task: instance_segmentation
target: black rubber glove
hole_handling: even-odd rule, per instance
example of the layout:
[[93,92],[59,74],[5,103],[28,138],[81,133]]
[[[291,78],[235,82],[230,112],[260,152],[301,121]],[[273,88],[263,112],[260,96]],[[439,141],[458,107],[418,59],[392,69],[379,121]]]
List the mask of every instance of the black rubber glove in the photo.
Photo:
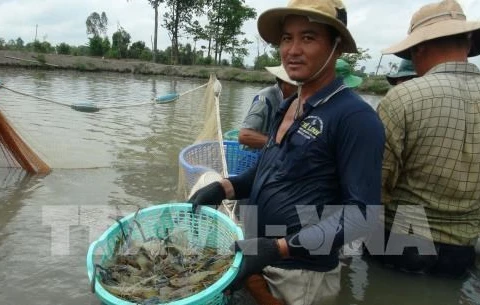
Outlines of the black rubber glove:
[[238,290],[244,283],[247,278],[251,275],[261,273],[266,266],[275,262],[281,259],[279,248],[276,239],[262,238],[255,238],[251,239],[241,240],[236,241],[232,246],[236,252],[241,251],[243,255],[242,261],[237,276],[227,289],[231,291]]
[[222,200],[226,199],[225,190],[220,182],[216,181],[196,191],[188,200],[189,203],[192,203],[192,208],[195,214],[197,212],[198,206],[203,205],[213,205],[217,206],[221,204]]

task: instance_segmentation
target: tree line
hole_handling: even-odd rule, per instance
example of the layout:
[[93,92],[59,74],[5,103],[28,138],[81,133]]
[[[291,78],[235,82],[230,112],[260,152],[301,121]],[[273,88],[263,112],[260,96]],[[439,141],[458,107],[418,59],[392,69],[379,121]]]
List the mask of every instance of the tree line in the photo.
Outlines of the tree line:
[[[87,45],[79,46],[73,46],[63,43],[53,46],[47,41],[36,41],[25,44],[21,38],[6,41],[0,37],[0,49],[26,50],[42,53],[52,53],[74,55],[95,56],[120,59],[129,58],[165,64],[180,65],[229,65],[243,68],[245,59],[249,54],[247,46],[255,42],[247,39],[242,29],[245,22],[258,16],[255,9],[246,5],[244,0],[147,0],[154,11],[154,17],[153,40],[150,47],[143,41],[132,41],[131,35],[119,24],[111,37],[107,36],[109,24],[106,12],[92,12],[86,19],[85,23],[88,40]],[[257,36],[257,55],[254,61],[254,68],[259,69],[280,64],[279,50],[269,45]],[[170,41],[170,46],[163,50],[157,49],[158,25],[165,29]],[[345,55],[344,59],[351,63],[354,69],[358,61],[370,58],[366,50],[361,49],[361,53],[357,55]],[[230,61],[224,58],[230,54]]]
[[[119,24],[111,37],[106,36],[109,26],[107,14],[103,12],[92,12],[86,19],[85,25],[88,42],[85,46],[73,46],[63,43],[53,46],[47,41],[36,41],[26,44],[20,37],[15,40],[6,41],[0,37],[0,49],[24,50],[45,53],[53,53],[75,55],[97,56],[116,59],[128,58],[137,59],[165,64],[202,65],[230,65],[243,67],[245,58],[248,54],[247,46],[253,42],[245,38],[245,34],[241,29],[247,20],[256,18],[256,10],[246,5],[244,0],[148,0],[155,13],[155,22],[153,44],[150,48],[144,41],[133,41],[130,33]],[[163,50],[157,49],[157,38],[159,25],[165,29],[170,41],[170,46]],[[230,55],[230,62],[225,59],[226,55]],[[204,25],[199,21],[204,19]]]

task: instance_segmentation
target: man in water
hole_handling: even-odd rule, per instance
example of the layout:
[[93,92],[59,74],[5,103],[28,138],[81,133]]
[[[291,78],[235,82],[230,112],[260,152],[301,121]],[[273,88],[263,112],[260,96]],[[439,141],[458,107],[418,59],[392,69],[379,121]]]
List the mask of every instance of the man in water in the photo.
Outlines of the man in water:
[[267,71],[274,75],[276,79],[276,84],[263,89],[255,95],[249,111],[242,124],[239,134],[239,143],[247,146],[252,149],[261,149],[266,144],[271,124],[272,125],[274,117],[281,103],[285,98],[289,97],[295,93],[297,88],[295,82],[290,79],[282,65],[274,67],[266,67]]
[[291,0],[287,6],[268,10],[261,14],[258,20],[259,33],[265,41],[279,46],[282,63],[289,77],[300,85],[298,92],[281,105],[273,124],[268,141],[256,166],[239,175],[210,184],[196,192],[189,200],[196,210],[198,205],[219,204],[224,198],[235,199],[249,198],[249,204],[245,208],[244,224],[246,239],[235,242],[236,250],[243,253],[242,265],[232,287],[236,288],[252,275],[262,275],[268,283],[268,287],[274,296],[282,302],[290,305],[305,304],[318,304],[326,298],[336,295],[340,288],[340,268],[338,251],[344,244],[367,234],[372,227],[365,223],[365,217],[375,220],[374,209],[380,205],[381,185],[381,169],[384,146],[384,130],[376,112],[356,93],[345,85],[335,74],[335,62],[343,52],[357,52],[356,44],[347,27],[347,11],[339,0],[319,0],[315,1]]
[[467,21],[461,6],[455,0],[445,0],[421,7],[412,17],[408,36],[404,40],[385,50],[384,54],[394,54],[404,59],[411,59],[419,77],[393,87],[382,100],[378,108],[378,113],[385,126],[387,140],[384,157],[382,179],[382,201],[385,207],[385,222],[389,253],[377,257],[384,263],[402,270],[452,276],[462,275],[474,264],[475,258],[474,246],[480,231],[480,69],[468,61],[468,57],[480,55],[480,22]]

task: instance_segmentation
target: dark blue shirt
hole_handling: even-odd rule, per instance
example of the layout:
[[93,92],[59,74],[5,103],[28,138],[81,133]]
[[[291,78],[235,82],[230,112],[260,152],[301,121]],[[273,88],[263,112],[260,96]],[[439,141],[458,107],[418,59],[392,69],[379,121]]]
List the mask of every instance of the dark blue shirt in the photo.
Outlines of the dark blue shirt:
[[[375,111],[352,90],[344,87],[341,79],[337,79],[309,98],[304,105],[304,114],[292,124],[280,144],[275,141],[277,132],[285,113],[295,97],[285,101],[280,107],[268,142],[256,167],[237,177],[231,179],[238,197],[245,195],[250,198],[249,204],[258,206],[257,230],[258,236],[274,237],[266,230],[267,226],[286,226],[286,235],[298,233],[302,226],[297,210],[298,206],[314,206],[319,215],[312,215],[321,219],[324,205],[357,205],[363,212],[368,205],[380,205],[381,185],[381,170],[385,137],[383,126]],[[334,250],[328,255],[295,258],[278,264],[287,268],[298,268],[325,271],[335,268],[338,263],[338,252]]]

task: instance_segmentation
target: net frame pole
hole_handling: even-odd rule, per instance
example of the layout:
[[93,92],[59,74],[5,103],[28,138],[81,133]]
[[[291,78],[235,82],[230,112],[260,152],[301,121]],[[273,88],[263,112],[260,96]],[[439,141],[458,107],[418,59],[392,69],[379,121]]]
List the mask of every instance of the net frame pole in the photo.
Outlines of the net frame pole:
[[0,140],[2,143],[13,156],[20,166],[28,172],[34,174],[48,174],[51,170],[47,163],[46,163],[32,150],[22,138],[8,120],[4,114],[0,110]]

